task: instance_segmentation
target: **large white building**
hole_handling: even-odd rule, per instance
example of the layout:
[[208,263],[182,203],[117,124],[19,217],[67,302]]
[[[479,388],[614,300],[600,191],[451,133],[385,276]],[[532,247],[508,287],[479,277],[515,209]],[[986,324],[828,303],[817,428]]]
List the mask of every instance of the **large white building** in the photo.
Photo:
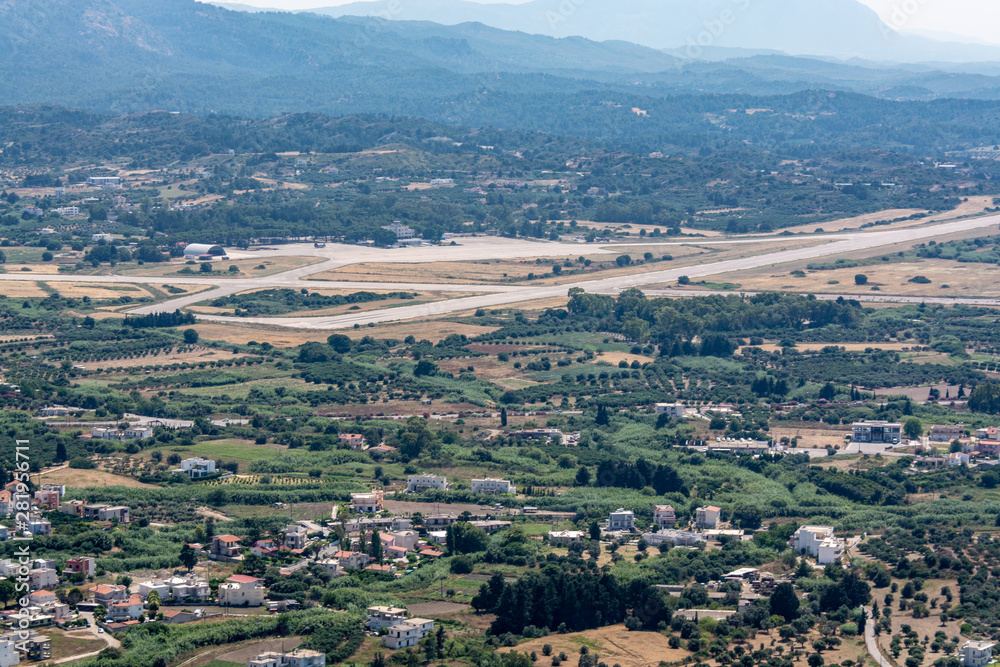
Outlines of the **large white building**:
[[471,480],[471,492],[498,495],[509,494],[516,495],[516,488],[510,481],[506,480],[490,478],[476,479]]
[[449,487],[446,478],[435,475],[412,475],[408,477],[406,490],[411,493],[415,493],[427,490],[445,490]]
[[892,423],[885,421],[865,421],[853,423],[853,433],[852,438],[854,442],[871,443],[898,444],[901,440],[902,426],[898,423]]
[[642,539],[650,546],[655,548],[665,544],[669,544],[674,546],[687,547],[693,546],[699,542],[705,542],[706,540],[704,536],[698,533],[672,529],[663,529],[657,532],[648,532],[643,534]]
[[396,221],[391,224],[383,227],[383,228],[396,234],[397,239],[401,240],[414,238],[416,234],[415,230],[397,221]]
[[842,558],[845,546],[844,540],[835,537],[833,527],[815,526],[801,526],[790,539],[790,546],[798,552],[813,557],[817,559],[818,564],[824,565],[830,563],[837,562]]

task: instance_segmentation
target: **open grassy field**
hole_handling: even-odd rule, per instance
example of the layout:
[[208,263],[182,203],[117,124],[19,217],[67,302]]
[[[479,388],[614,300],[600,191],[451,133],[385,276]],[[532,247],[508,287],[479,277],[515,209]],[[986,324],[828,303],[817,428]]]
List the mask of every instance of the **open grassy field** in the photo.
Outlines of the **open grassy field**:
[[50,628],[45,634],[51,639],[52,649],[52,659],[57,660],[104,649],[107,645],[103,640],[96,638],[88,629],[66,632]]
[[123,296],[128,296],[135,299],[153,296],[149,291],[139,285],[111,284],[79,283],[61,282],[56,283],[46,283],[48,287],[63,297],[70,298],[78,298],[89,297],[96,300],[101,299],[116,299]]
[[354,339],[358,339],[368,335],[378,338],[393,338],[401,340],[412,334],[419,340],[425,339],[435,343],[453,334],[464,335],[472,337],[496,331],[495,327],[479,326],[442,320],[423,320],[398,323],[379,324],[374,327],[363,327],[359,329],[349,329],[342,332]]
[[194,455],[210,458],[214,460],[219,458],[234,460],[242,465],[253,461],[273,458],[277,452],[287,451],[287,447],[272,443],[257,445],[252,441],[233,438],[198,442],[188,447],[166,447],[163,451],[178,452],[183,456]]

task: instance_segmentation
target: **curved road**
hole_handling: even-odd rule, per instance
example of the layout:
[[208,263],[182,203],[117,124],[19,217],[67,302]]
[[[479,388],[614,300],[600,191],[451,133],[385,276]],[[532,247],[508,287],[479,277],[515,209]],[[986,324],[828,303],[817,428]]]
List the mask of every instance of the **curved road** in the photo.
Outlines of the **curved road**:
[[868,619],[865,626],[865,640],[868,653],[879,667],[892,667],[891,663],[885,659],[880,650],[874,633],[875,621],[872,617],[870,608],[864,607],[862,608]]

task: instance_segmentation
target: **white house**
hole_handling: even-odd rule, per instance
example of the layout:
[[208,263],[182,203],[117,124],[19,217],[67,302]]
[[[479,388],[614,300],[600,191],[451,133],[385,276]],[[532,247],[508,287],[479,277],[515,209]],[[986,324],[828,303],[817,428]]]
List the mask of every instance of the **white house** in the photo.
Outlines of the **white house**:
[[111,234],[103,233],[93,233],[92,236],[92,242],[97,243],[103,241],[107,243],[111,242],[113,240],[113,236]]
[[680,403],[657,403],[655,406],[655,414],[665,414],[671,418],[682,419],[685,417],[685,406]]
[[386,647],[394,650],[414,646],[422,639],[428,636],[434,629],[434,621],[422,618],[413,618],[388,628],[384,641]]
[[948,460],[949,466],[953,467],[970,464],[970,458],[969,454],[962,452],[954,452],[949,454],[949,458]]
[[816,558],[818,563],[822,565],[839,561],[842,557],[845,546],[844,540],[835,537],[833,527],[817,526],[801,526],[792,537],[790,541],[790,547],[800,553]]
[[243,575],[233,575],[227,579],[225,583],[219,585],[218,592],[218,599],[220,606],[260,606],[264,603],[265,589],[262,579]]
[[610,514],[606,530],[614,532],[630,532],[634,530],[635,526],[635,521],[634,512],[620,508]]
[[984,667],[992,661],[992,654],[995,643],[984,641],[968,641],[963,645],[961,653],[961,662],[964,667]]
[[642,539],[650,546],[655,548],[665,544],[670,544],[674,546],[687,547],[693,546],[699,542],[706,542],[705,536],[697,533],[686,531],[670,529],[664,529],[657,532],[648,532],[643,534]]
[[516,488],[510,481],[506,480],[489,478],[483,479],[475,479],[471,480],[471,490],[475,493],[479,493],[497,495],[509,494],[516,495]]
[[721,508],[714,506],[704,506],[696,509],[696,525],[698,529],[714,528],[718,525],[721,515]]
[[38,535],[50,535],[52,532],[50,521],[41,517],[34,516],[29,518],[27,525],[27,529],[33,536]]
[[449,487],[446,478],[435,475],[412,475],[408,477],[406,490],[411,493],[415,493],[430,489],[441,490],[445,490]]
[[209,459],[198,457],[192,457],[181,461],[180,468],[172,472],[182,472],[189,475],[193,479],[195,479],[215,474],[216,470],[215,461]]
[[286,653],[268,652],[260,654],[247,660],[246,667],[326,667],[326,656],[323,652],[310,649],[299,648]]

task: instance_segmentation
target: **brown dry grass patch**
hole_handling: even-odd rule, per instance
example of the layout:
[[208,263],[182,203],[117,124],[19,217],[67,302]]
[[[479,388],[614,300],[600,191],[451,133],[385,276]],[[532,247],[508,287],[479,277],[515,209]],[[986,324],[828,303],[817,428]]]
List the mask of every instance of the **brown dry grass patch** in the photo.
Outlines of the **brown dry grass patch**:
[[564,652],[573,659],[578,656],[581,646],[587,645],[593,653],[600,654],[600,660],[608,664],[618,664],[622,667],[656,667],[662,662],[670,663],[680,661],[691,655],[687,650],[669,648],[667,635],[656,632],[629,632],[624,625],[614,625],[584,632],[561,635],[555,634],[545,637],[524,642],[513,648],[499,648],[499,652],[535,652],[541,657],[544,644],[551,644],[554,655]]
[[32,475],[32,481],[38,484],[46,483],[63,484],[67,486],[76,488],[110,486],[122,486],[134,488],[158,488],[154,485],[145,484],[131,478],[117,475],[99,470],[82,470],[65,467],[57,470]]

